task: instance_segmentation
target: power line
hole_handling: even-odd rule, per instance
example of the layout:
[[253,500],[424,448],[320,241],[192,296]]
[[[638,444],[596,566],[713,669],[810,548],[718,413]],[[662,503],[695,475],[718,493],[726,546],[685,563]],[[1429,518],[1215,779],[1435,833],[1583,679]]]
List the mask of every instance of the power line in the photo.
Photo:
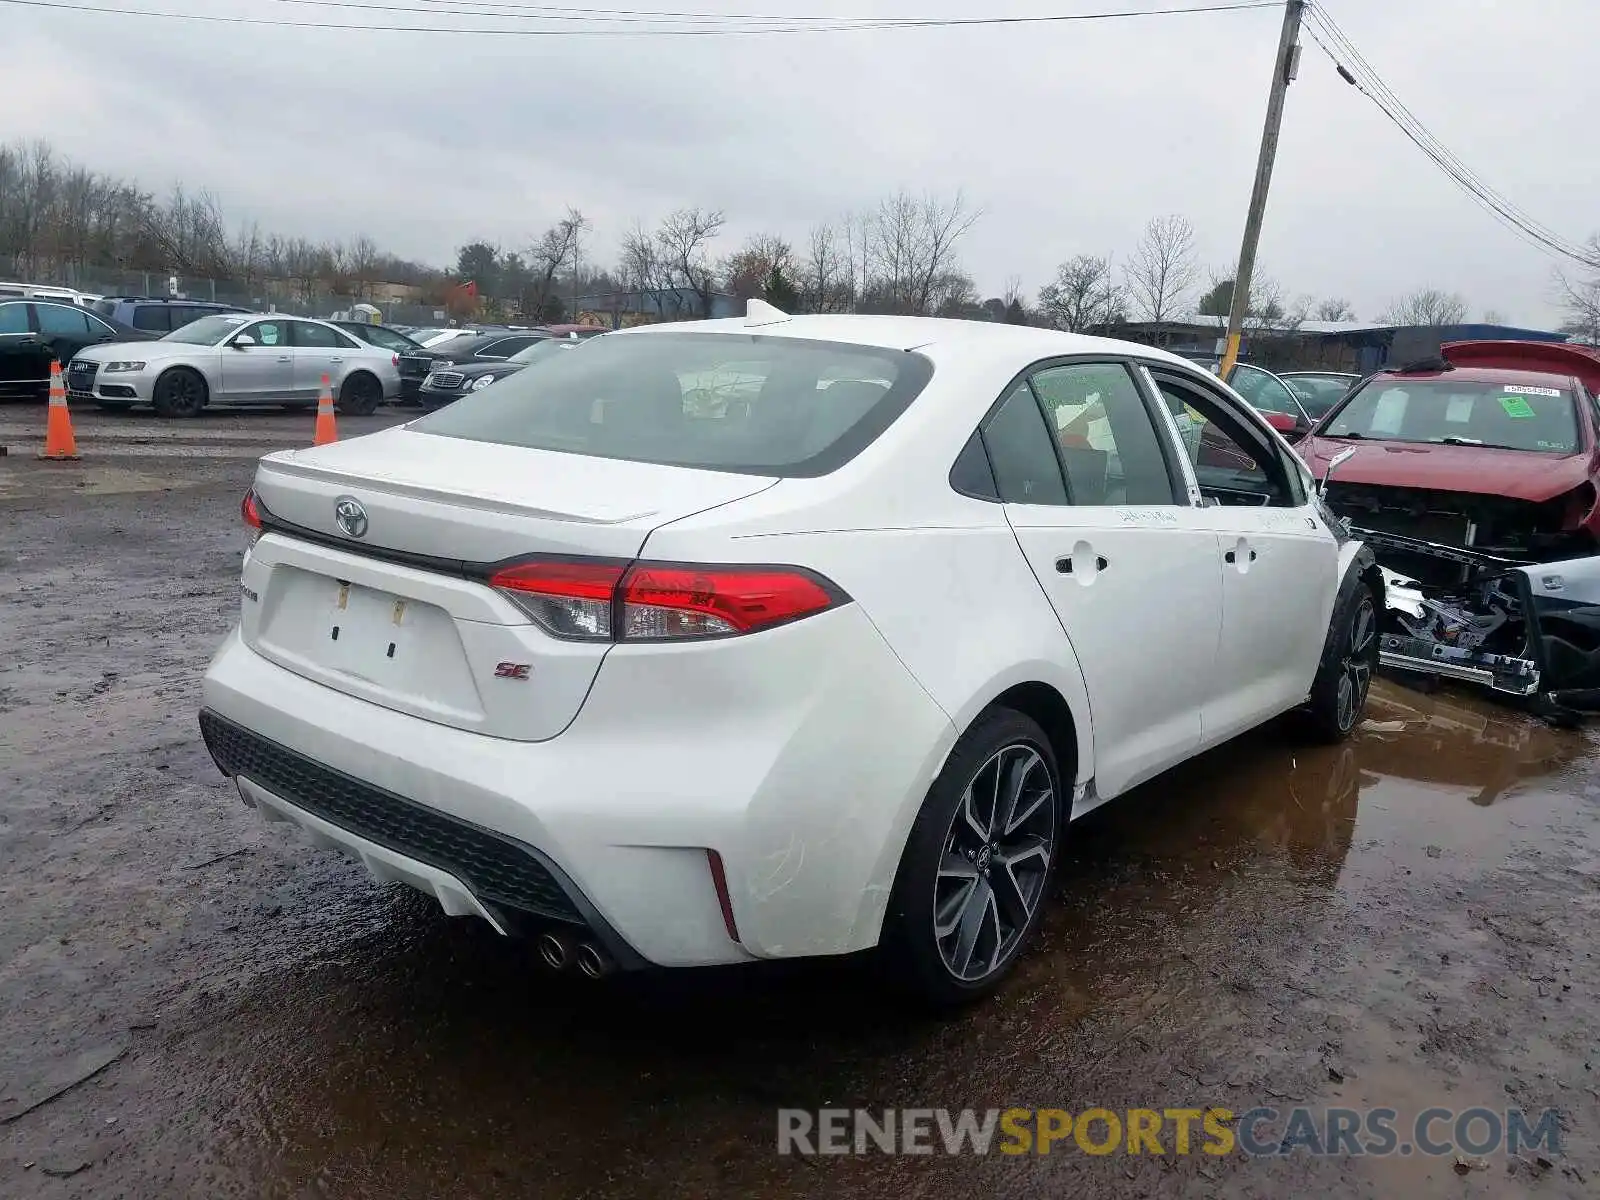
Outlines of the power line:
[[[1280,7],[1281,0],[1247,0],[1176,7],[1046,15],[960,18],[828,18],[829,24],[765,24],[746,27],[732,25],[683,28],[486,28],[473,26],[348,23],[325,21],[293,21],[281,19],[98,6],[62,0],[0,0],[0,4],[34,9],[200,22],[223,25],[337,31],[449,34],[490,37],[647,37],[742,36],[890,29],[1026,25],[1213,13]],[[445,9],[415,10],[421,16],[473,15],[505,20],[505,15]],[[379,7],[350,0],[299,0],[306,3],[367,8]]]
[[[1467,185],[1483,192],[1493,192],[1484,181],[1473,172],[1432,134],[1388,86],[1325,10],[1314,14],[1324,33],[1340,47],[1362,74],[1366,86],[1352,78],[1349,70],[1336,63],[1342,75],[1377,104],[1388,109],[1386,115],[1427,143],[1427,152],[1453,174],[1460,176]],[[1494,194],[1495,201],[1504,207],[1522,223],[1557,241],[1564,240],[1502,196]],[[1328,48],[1319,41],[1326,53]]]
[[1489,185],[1440,142],[1404,104],[1327,13],[1322,3],[1315,3],[1308,9],[1313,23],[1307,28],[1313,39],[1333,63],[1342,78],[1361,92],[1463,191],[1524,240],[1538,248],[1592,268],[1600,268],[1600,261],[1593,253],[1543,225]]

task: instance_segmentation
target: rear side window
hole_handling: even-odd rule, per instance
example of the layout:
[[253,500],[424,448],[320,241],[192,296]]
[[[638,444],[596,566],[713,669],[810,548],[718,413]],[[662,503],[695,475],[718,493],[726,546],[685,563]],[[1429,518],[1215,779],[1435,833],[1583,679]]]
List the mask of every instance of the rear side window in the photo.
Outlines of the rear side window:
[[359,330],[356,335],[373,345],[396,352],[403,352],[417,348],[416,344],[402,335],[380,327],[367,327]]
[[432,434],[601,457],[764,475],[818,476],[838,468],[872,442],[911,404],[932,374],[932,363],[915,353],[782,337],[683,333],[647,333],[602,338],[544,360],[538,368],[512,375],[489,392],[472,395],[409,426]]
[[1169,505],[1176,502],[1175,486],[1151,416],[1127,368],[1120,364],[1083,363],[1052,367],[1036,372],[1031,379],[1058,444],[1072,502],[1078,505]]
[[291,322],[295,346],[322,349],[341,348],[345,349],[356,348],[356,344],[330,327],[303,321]]
[[41,332],[48,335],[73,336],[87,336],[90,332],[90,324],[83,310],[55,304],[36,304],[36,311]]
[[0,303],[0,334],[16,335],[29,333],[30,329],[27,312],[27,305],[23,303]]
[[1065,505],[1068,501],[1060,467],[1052,442],[1052,437],[1036,399],[1027,382],[1019,382],[982,430],[983,443],[988,451],[1000,499],[1009,503],[1045,505]]
[[167,306],[156,304],[134,306],[131,325],[136,329],[158,332],[169,332],[174,327]]

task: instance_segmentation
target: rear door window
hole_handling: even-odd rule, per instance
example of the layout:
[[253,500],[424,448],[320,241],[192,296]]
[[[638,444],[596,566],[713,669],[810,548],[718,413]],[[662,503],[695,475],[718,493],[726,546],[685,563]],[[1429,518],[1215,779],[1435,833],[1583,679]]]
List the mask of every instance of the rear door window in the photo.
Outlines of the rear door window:
[[35,304],[41,334],[71,337],[86,337],[91,333],[88,318],[81,309],[56,304]]
[[293,332],[294,344],[298,347],[321,349],[355,348],[353,343],[343,339],[345,337],[329,327],[306,321],[294,321],[289,323]]
[[642,333],[597,339],[578,351],[550,356],[535,370],[519,371],[488,392],[473,395],[410,425],[414,431],[594,456],[766,475],[813,476],[833,471],[878,437],[910,405],[930,377],[933,365],[917,353],[783,337],[682,333]]
[[168,306],[157,304],[135,305],[131,323],[134,328],[155,332],[169,332],[174,328]]
[[26,335],[30,330],[26,303],[0,303],[0,335]]

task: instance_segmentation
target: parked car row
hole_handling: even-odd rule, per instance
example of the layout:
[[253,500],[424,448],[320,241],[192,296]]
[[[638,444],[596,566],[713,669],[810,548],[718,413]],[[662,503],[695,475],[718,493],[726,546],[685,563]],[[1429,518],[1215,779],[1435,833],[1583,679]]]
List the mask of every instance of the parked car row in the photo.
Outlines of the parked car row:
[[[457,329],[421,330],[413,337],[421,340],[418,348],[401,354],[399,362],[403,403],[422,403],[425,383],[433,372],[486,364],[504,364],[538,342],[559,338],[580,339],[600,334],[602,329],[584,326],[555,326],[522,329],[473,327]],[[451,387],[434,390],[434,404],[442,392],[459,391],[460,381],[455,381]]]

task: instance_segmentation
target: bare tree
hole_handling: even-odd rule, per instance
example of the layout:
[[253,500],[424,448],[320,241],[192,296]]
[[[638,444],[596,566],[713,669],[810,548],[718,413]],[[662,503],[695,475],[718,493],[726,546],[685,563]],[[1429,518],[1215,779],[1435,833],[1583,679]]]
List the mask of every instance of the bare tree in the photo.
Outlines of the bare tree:
[[881,202],[871,221],[868,258],[872,277],[867,287],[889,311],[925,316],[935,310],[934,294],[937,282],[957,269],[956,247],[982,214],[968,206],[960,191],[947,202],[931,195],[918,199],[903,191]]
[[1462,323],[1468,315],[1468,304],[1460,295],[1426,287],[1392,302],[1380,317],[1383,324],[1422,326],[1442,326]]
[[1038,304],[1040,315],[1053,327],[1071,332],[1080,332],[1124,319],[1127,301],[1114,280],[1110,257],[1081,254],[1061,264],[1053,281],[1040,290]]
[[1342,298],[1330,297],[1317,303],[1312,311],[1315,319],[1323,321],[1352,321],[1357,319],[1356,314],[1350,302]]
[[717,273],[710,256],[711,245],[720,234],[725,222],[723,211],[688,208],[676,211],[663,222],[656,235],[659,258],[672,272],[676,286],[692,292],[697,303],[697,316],[709,318],[713,309],[713,298],[716,293]]
[[819,224],[811,230],[806,258],[800,269],[799,285],[802,305],[807,310],[820,313],[849,311],[854,295],[852,274],[844,247],[844,237],[830,224]]
[[1134,311],[1144,320],[1155,322],[1168,321],[1182,314],[1198,277],[1194,232],[1190,222],[1181,215],[1155,217],[1147,224],[1138,246],[1124,270],[1126,286]]
[[[1583,275],[1574,275],[1558,269],[1555,275],[1559,298],[1568,313],[1568,323],[1563,330],[1583,338],[1591,344],[1600,344],[1600,272],[1593,272]],[[1588,238],[1586,247],[1592,259],[1600,262],[1600,233]]]
[[563,269],[568,268],[576,275],[581,236],[591,224],[578,208],[569,206],[564,217],[548,228],[529,249],[527,258],[528,294],[519,297],[523,310],[541,320],[550,319],[548,313],[559,307],[557,300],[557,280]]

